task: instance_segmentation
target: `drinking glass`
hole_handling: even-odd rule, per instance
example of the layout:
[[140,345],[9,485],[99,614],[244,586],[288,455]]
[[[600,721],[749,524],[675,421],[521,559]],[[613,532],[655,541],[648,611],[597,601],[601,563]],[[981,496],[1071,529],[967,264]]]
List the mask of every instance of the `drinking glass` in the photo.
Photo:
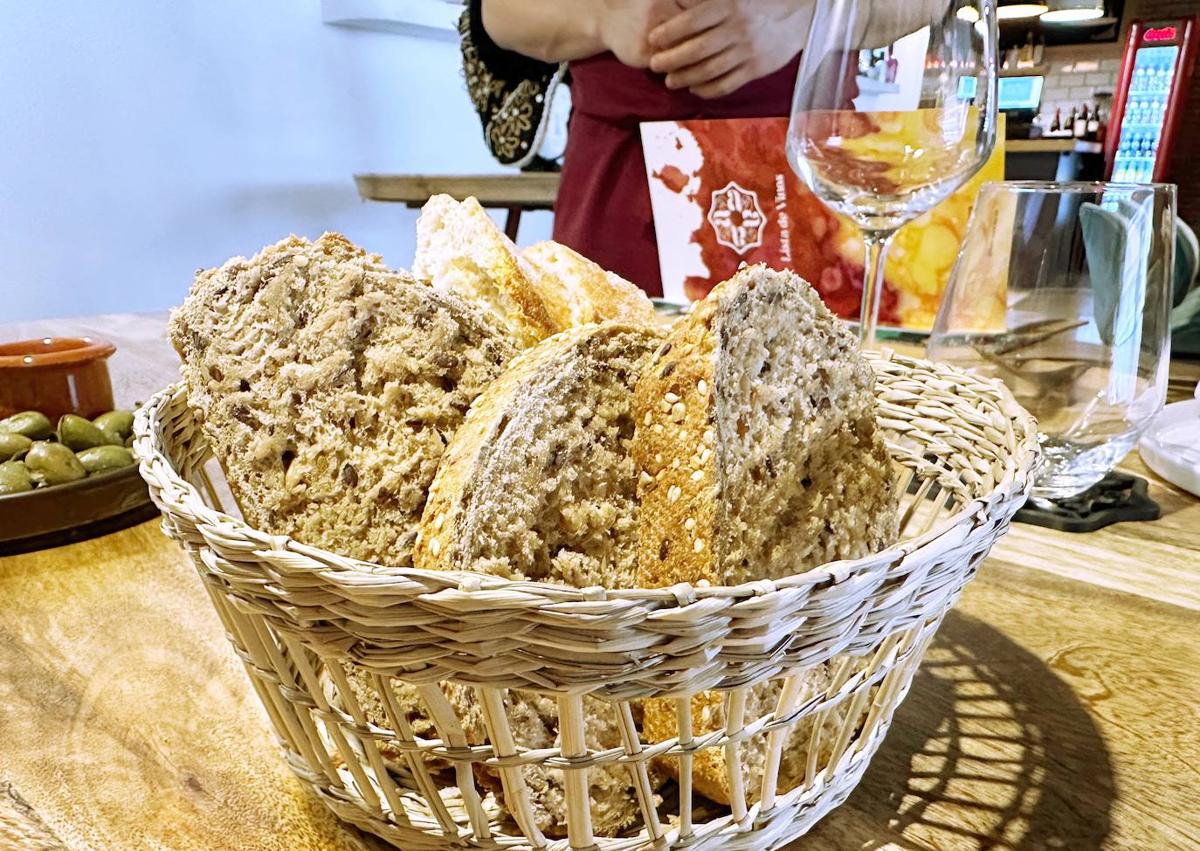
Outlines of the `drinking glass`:
[[997,38],[995,0],[818,0],[798,73],[788,135],[788,155],[794,170],[824,203],[855,221],[862,230],[866,248],[859,341],[873,344],[878,317],[885,257],[891,238],[900,226],[930,209],[966,182],[989,158],[996,138]]
[[1164,403],[1169,367],[1169,316],[1175,233],[1175,186],[1159,184],[1029,182],[986,183],[980,191],[928,344],[928,358],[962,366],[990,378],[1003,379],[1020,403],[1038,419],[1044,461],[1033,491],[1034,498],[1059,499],[1076,495],[1100,480],[1134,445]]

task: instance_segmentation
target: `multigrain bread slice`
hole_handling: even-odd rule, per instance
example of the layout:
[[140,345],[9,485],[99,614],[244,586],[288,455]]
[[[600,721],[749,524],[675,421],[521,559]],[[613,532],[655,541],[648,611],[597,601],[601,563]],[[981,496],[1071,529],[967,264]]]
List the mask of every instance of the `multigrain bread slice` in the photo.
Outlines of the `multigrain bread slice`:
[[[555,336],[516,357],[502,376],[479,397],[449,447],[431,489],[414,557],[417,567],[429,569],[469,569],[514,578],[566,583],[578,587],[601,584],[630,586],[635,573],[636,477],[628,450],[635,428],[629,412],[634,381],[663,336],[657,329],[610,323],[580,327]],[[608,765],[588,772],[595,832],[610,836],[636,821],[639,814],[633,777],[627,767]],[[515,690],[508,697],[508,714],[518,746],[535,749],[559,746],[557,704],[551,697]],[[541,831],[562,836],[566,822],[565,788],[562,772],[531,764],[522,769]],[[621,746],[615,706],[597,698],[585,699],[586,745],[593,751]],[[461,720],[470,743],[480,744],[488,737],[473,690],[454,685],[442,686]],[[481,783],[504,801],[497,771],[481,766],[477,771]],[[416,693],[403,685],[398,691],[411,706]]]
[[716,288],[674,327],[637,384],[633,407],[639,426],[631,446],[640,474],[639,583],[652,586],[703,580],[722,585],[789,575],[831,560],[863,556],[895,539],[897,522],[894,472],[875,422],[874,374],[851,336],[800,277],[758,265],[744,269]]
[[516,357],[502,376],[479,397],[448,449],[431,489],[413,558],[418,567],[470,569],[512,578],[561,582],[578,587],[597,585],[631,587],[635,581],[636,474],[628,448],[636,429],[630,411],[633,387],[646,361],[662,339],[660,329],[607,323],[580,327],[557,335]]
[[429,280],[436,289],[452,291],[477,304],[487,306],[503,322],[512,338],[522,347],[527,347],[571,326],[571,312],[560,285],[548,278],[524,257],[472,196],[461,202],[441,193],[432,197],[424,206],[417,223],[417,244],[412,270],[417,277]]
[[[704,580],[720,586],[791,575],[832,560],[860,557],[891,544],[897,535],[896,487],[889,456],[876,427],[872,370],[859,353],[854,339],[799,276],[758,266],[745,268],[720,286],[674,327],[637,384],[633,408],[639,425],[631,447],[639,472],[638,584],[651,587]],[[716,801],[728,803],[729,788],[723,750],[707,749],[693,764],[696,788]],[[645,733],[656,742],[676,735],[676,712],[672,701],[650,700],[645,706]],[[694,699],[695,733],[710,732],[724,724],[722,695],[700,694]],[[783,764],[781,792],[803,778],[791,772],[805,760],[791,748],[805,748],[808,736],[800,727],[793,733]],[[753,801],[759,792],[755,775],[764,762],[761,740],[742,748],[748,793]],[[769,683],[752,689],[750,711],[773,706],[780,686]],[[815,682],[828,675],[821,667],[809,674]]]
[[658,318],[652,302],[641,289],[613,272],[607,271],[584,256],[565,246],[553,241],[542,241],[523,250],[523,256],[544,273],[546,277],[562,286],[565,300],[571,310],[571,324],[576,325],[609,321],[617,321],[633,324],[658,325]]
[[379,259],[332,232],[313,242],[295,236],[265,248],[251,259],[237,258],[198,274],[185,304],[171,315],[170,338],[182,359],[190,406],[201,417],[205,435],[226,471],[231,490],[249,524],[348,556],[406,566],[429,485],[444,450],[475,397],[496,378],[517,349],[496,321],[457,297],[386,269]]

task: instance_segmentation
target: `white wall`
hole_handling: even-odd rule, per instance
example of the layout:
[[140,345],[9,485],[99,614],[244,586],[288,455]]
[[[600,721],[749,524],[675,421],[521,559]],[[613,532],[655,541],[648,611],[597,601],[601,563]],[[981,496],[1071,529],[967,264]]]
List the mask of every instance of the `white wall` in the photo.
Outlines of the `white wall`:
[[[400,266],[411,262],[415,213],[399,205],[360,202],[352,182],[353,172],[472,172],[500,170],[488,154],[461,80],[456,43],[322,25],[318,0],[123,0],[113,3],[59,1],[5,4],[0,41],[0,320],[163,309],[180,302],[196,269],[253,251],[292,232],[312,237],[334,228]],[[522,243],[546,236],[549,214],[539,214],[522,227]]]

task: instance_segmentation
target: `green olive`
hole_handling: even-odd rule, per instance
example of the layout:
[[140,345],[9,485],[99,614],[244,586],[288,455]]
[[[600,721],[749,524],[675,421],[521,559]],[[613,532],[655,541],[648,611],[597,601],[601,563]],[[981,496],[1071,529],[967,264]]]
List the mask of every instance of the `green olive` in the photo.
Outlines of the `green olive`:
[[29,472],[24,463],[20,461],[7,461],[0,464],[0,495],[14,494],[31,490],[34,486]]
[[8,461],[14,459],[28,451],[32,443],[30,439],[21,434],[13,432],[0,432],[0,461]]
[[113,410],[98,416],[92,420],[93,424],[102,430],[114,433],[122,438],[122,442],[132,433],[133,415],[130,411],[122,410]]
[[73,414],[65,414],[59,419],[57,433],[60,442],[74,451],[79,451],[96,446],[109,445],[121,445],[124,440],[111,431],[103,430],[84,418]]
[[54,431],[49,419],[41,412],[29,410],[17,413],[0,421],[0,432],[7,432],[20,434],[32,440],[38,440],[50,437]]
[[132,465],[134,461],[131,451],[123,446],[106,445],[89,448],[77,453],[78,459],[89,474],[107,471],[126,467]]
[[75,453],[61,443],[53,443],[46,441],[39,441],[32,446],[24,459],[24,463],[34,481],[44,485],[55,485],[69,482],[84,478],[87,472]]

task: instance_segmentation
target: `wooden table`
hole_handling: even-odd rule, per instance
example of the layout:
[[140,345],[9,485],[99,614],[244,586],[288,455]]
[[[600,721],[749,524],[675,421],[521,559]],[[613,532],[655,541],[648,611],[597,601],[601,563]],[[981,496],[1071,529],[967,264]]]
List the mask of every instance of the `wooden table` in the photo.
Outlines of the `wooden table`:
[[[1151,477],[1151,493],[1164,509],[1159,522],[1122,524],[1086,536],[1018,525],[1001,541],[940,631],[886,740],[856,793],[791,849],[1196,849],[1200,841],[1200,501],[1153,478],[1133,455],[1125,468]],[[0,560],[0,849],[383,849],[381,842],[340,824],[292,778],[193,568],[152,522],[107,537]],[[158,316],[126,324],[142,329],[138,343],[124,347],[130,363],[148,363],[135,354],[163,350]],[[1179,364],[1171,396],[1184,399],[1200,375],[1200,366]],[[170,380],[175,369],[167,357],[130,384]]]
[[363,174],[354,176],[361,199],[377,201],[400,202],[411,208],[420,208],[432,195],[444,193],[460,200],[473,195],[484,208],[500,208],[508,210],[505,231],[510,239],[516,240],[521,214],[525,210],[553,210],[560,179],[558,172],[514,172],[506,174],[472,175],[431,175]]

